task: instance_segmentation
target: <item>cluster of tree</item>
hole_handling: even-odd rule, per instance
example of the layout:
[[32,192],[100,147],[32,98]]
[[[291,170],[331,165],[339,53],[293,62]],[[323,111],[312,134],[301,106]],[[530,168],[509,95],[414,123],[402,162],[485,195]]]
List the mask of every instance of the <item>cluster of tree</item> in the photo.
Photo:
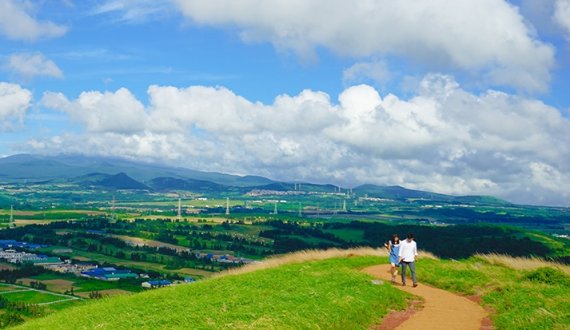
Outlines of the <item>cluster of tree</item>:
[[[351,223],[327,223],[323,225],[312,225],[311,227],[293,222],[285,223],[278,221],[267,222],[278,229],[261,231],[260,236],[273,239],[275,252],[279,253],[312,248],[327,248],[332,246],[345,247],[362,244],[376,246],[382,246],[395,232],[404,238],[407,233],[414,233],[422,249],[427,250],[441,257],[452,258],[465,258],[477,253],[502,253],[517,256],[527,256],[532,255],[545,257],[552,251],[547,245],[531,239],[518,229],[479,225],[438,227],[432,226],[410,225],[391,225],[380,223],[363,222],[355,221]],[[331,234],[320,229],[354,229],[361,230],[364,234],[364,239],[360,241],[345,241],[335,236],[335,239],[329,239]],[[329,241],[317,243],[311,243],[304,239],[309,237],[321,238]],[[562,257],[558,257],[558,261],[567,261]]]
[[30,287],[33,288],[40,290],[45,290],[47,289],[47,285],[46,284],[39,281],[31,281],[30,283]]
[[23,317],[19,314],[14,312],[5,312],[7,313],[0,314],[0,329],[11,327],[15,326],[24,322],[25,321]]
[[38,275],[44,273],[46,270],[41,267],[28,264],[25,264],[20,267],[15,269],[6,269],[0,270],[0,279],[7,283],[16,283],[17,279],[29,277]]
[[278,235],[295,235],[307,237],[313,237],[322,239],[327,240],[331,242],[337,243],[342,245],[346,243],[345,241],[331,233],[325,232],[321,229],[323,225],[315,224],[301,224],[297,222],[286,222],[279,220],[267,221],[266,224],[278,229],[274,230],[262,231],[259,235],[263,237],[268,237]]
[[89,298],[92,299],[102,299],[104,297],[102,293],[98,291],[91,291],[89,294]]
[[323,231],[321,225],[300,223],[296,222],[285,222],[281,220],[274,220],[263,223],[274,228],[262,231],[259,234],[260,237],[268,238],[273,240],[273,245],[274,253],[283,253],[306,249],[324,249],[334,247],[348,247],[353,245],[353,242],[348,242],[331,233]]
[[333,229],[349,228],[364,231],[364,243],[374,246],[382,246],[393,234],[397,234],[404,239],[407,233],[413,233],[420,248],[431,252],[441,257],[448,258],[465,258],[477,253],[498,253],[516,256],[547,256],[550,252],[550,248],[544,244],[530,239],[519,231],[515,229],[494,226],[474,225],[448,226],[395,225],[380,223],[354,221],[350,223],[340,223],[326,224],[325,227]]
[[1,295],[0,296],[0,308],[6,311],[0,315],[0,328],[4,328],[14,326],[23,322],[24,322],[23,316],[33,317],[37,317],[41,316],[45,314],[45,309],[38,305],[20,302],[11,302]]
[[508,224],[556,224],[560,225],[569,222],[568,217],[560,215],[558,216],[533,216],[529,215],[525,216],[519,216],[508,214],[498,214],[492,211],[484,212],[479,212],[475,209],[460,207],[455,208],[432,208],[422,209],[421,214],[425,216],[440,218],[444,218],[461,219],[468,223],[485,223]]
[[[137,219],[133,222],[120,221],[112,225],[108,230],[113,233],[141,237],[156,240],[167,243],[179,245],[183,245],[180,240],[183,238],[190,243],[186,244],[190,249],[201,250],[231,250],[238,251],[247,250],[252,253],[264,255],[263,251],[269,251],[271,246],[264,241],[222,232],[213,232],[214,226],[207,224],[197,226],[196,224],[169,219],[161,221]],[[231,226],[230,222],[226,221],[220,225],[227,230],[231,230]],[[260,253],[255,253],[256,251],[260,251]]]

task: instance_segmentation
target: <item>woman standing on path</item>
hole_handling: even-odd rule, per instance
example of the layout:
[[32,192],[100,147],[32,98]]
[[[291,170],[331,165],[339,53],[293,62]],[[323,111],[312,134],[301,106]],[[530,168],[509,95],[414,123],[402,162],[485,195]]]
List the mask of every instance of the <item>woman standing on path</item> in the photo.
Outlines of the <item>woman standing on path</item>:
[[391,266],[391,282],[395,284],[395,280],[398,273],[398,269],[400,265],[399,262],[399,254],[400,242],[398,234],[393,234],[391,240],[384,244],[387,249],[389,253],[389,259]]

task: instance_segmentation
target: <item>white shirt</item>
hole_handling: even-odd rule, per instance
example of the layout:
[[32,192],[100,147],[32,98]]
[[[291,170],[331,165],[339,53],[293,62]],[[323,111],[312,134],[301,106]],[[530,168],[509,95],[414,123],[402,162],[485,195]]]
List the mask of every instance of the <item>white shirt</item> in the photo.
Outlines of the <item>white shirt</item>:
[[399,257],[400,259],[401,257],[404,262],[414,262],[415,260],[415,256],[417,256],[417,245],[415,241],[408,242],[407,238],[406,240],[401,241],[399,251]]

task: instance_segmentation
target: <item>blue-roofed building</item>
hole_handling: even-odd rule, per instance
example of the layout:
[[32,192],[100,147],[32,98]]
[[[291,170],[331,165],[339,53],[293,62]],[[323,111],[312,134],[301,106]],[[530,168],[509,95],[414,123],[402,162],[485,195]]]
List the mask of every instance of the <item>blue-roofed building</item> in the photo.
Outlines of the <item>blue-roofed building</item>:
[[81,276],[88,277],[103,280],[109,281],[113,281],[121,279],[133,278],[137,278],[138,276],[137,274],[133,273],[129,270],[125,269],[117,269],[113,267],[97,267],[81,272]]
[[36,244],[32,243],[22,242],[14,240],[0,240],[0,249],[4,250],[5,249],[15,248],[28,249],[32,250],[37,248],[46,247],[45,245]]
[[0,240],[0,248],[2,249],[6,249],[15,247],[15,246],[18,242],[14,240]]
[[90,230],[86,230],[87,235],[88,234],[97,235],[104,235],[107,233],[103,230],[99,230],[89,229]]

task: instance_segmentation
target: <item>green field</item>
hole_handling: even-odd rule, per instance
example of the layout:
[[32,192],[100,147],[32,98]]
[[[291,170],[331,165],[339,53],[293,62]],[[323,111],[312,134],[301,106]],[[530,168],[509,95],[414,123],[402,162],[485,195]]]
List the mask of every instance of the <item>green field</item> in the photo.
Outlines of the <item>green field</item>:
[[[31,276],[30,279],[39,281],[60,280],[64,280],[73,283],[68,287],[59,288],[59,290],[54,289],[51,291],[62,292],[70,289],[73,287],[74,292],[88,292],[105,290],[118,289],[135,292],[141,291],[141,286],[137,283],[132,283],[125,281],[106,281],[84,278],[69,274],[51,273],[45,273],[35,276]],[[48,289],[50,289],[50,285],[48,283]]]
[[18,290],[21,289],[17,286],[14,286],[6,284],[7,285],[1,284],[0,285],[0,294],[4,291],[9,291]]
[[28,290],[29,291],[11,292],[5,292],[1,295],[9,301],[16,302],[20,302],[32,304],[39,304],[53,302],[61,300],[68,300],[69,298],[64,297],[36,291]]

